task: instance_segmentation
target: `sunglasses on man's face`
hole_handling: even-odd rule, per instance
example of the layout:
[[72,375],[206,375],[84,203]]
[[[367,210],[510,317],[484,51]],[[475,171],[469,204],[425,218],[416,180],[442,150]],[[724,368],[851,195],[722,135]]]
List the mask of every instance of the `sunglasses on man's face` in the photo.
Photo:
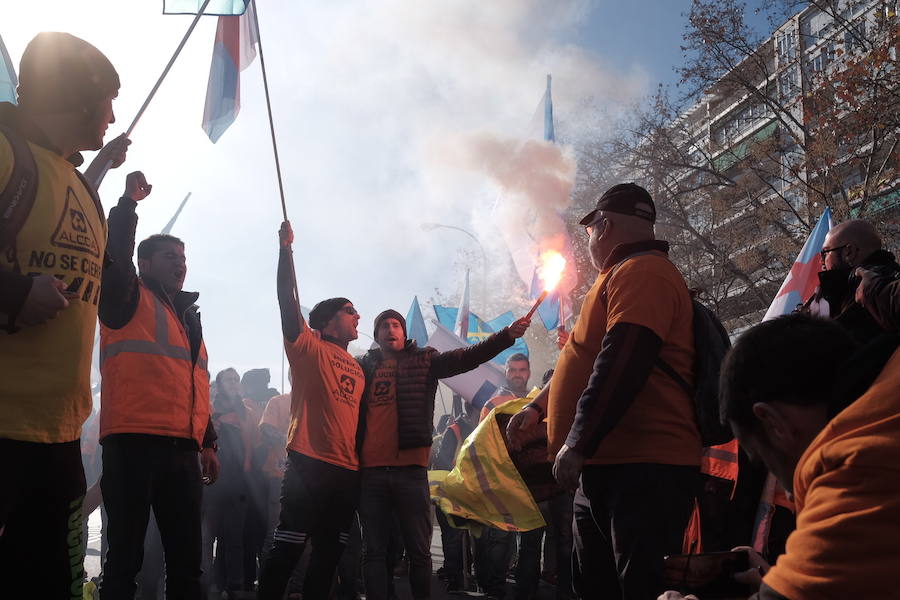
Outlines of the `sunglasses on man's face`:
[[596,229],[602,232],[605,227],[607,222],[607,218],[603,216],[599,216],[599,217],[589,224],[585,225],[585,229],[589,237],[591,236],[593,231]]
[[843,249],[849,246],[849,244],[846,244],[832,248],[826,249],[822,249],[820,252],[820,256],[823,262],[826,260],[827,254]]

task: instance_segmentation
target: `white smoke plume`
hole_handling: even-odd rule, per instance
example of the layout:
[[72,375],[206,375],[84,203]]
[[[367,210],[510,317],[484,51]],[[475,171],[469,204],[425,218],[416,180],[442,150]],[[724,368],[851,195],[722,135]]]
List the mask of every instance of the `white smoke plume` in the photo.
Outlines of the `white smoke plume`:
[[[296,234],[295,259],[302,302],[307,306],[332,295],[349,297],[362,312],[361,333],[371,333],[372,318],[388,306],[405,312],[414,294],[427,299],[435,289],[458,290],[460,273],[452,268],[459,250],[475,244],[457,231],[420,229],[424,221],[464,227],[478,235],[488,254],[490,290],[505,289],[500,272],[510,258],[490,216],[499,194],[504,198],[493,215],[514,222],[538,199],[556,211],[566,201],[572,162],[566,151],[540,143],[527,144],[529,120],[544,91],[546,73],[552,73],[558,135],[568,140],[601,134],[585,116],[587,107],[614,110],[644,92],[646,77],[640,69],[611,63],[579,41],[601,33],[580,30],[585,14],[604,9],[586,0],[448,0],[444,1],[344,0],[337,2],[257,1],[289,213]],[[139,206],[138,239],[161,230],[188,191],[193,193],[173,232],[186,241],[189,259],[187,289],[198,290],[213,372],[229,364],[239,369],[267,366],[280,373],[281,337],[274,282],[277,232],[281,217],[258,61],[242,73],[241,114],[216,145],[211,145],[200,127],[216,21],[204,17],[133,135],[127,165],[109,174],[100,191],[109,209],[116,202],[128,171],[141,169],[153,185],[153,195]],[[104,51],[119,71],[123,85],[114,106],[118,120],[109,130],[110,137],[124,131],[191,21],[189,17],[161,16],[159,2],[32,0],[16,8],[16,26],[3,35],[15,63],[28,40],[41,30],[71,31]],[[496,310],[513,308],[514,300],[496,292]],[[472,310],[483,313],[478,293]],[[483,279],[475,263],[473,282]]]

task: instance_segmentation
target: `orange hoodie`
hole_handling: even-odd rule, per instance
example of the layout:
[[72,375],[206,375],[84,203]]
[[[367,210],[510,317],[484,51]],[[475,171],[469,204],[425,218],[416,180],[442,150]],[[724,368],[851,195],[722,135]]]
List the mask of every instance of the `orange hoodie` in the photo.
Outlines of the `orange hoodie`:
[[900,597],[900,354],[899,350],[894,353],[870,388],[857,400],[828,423],[800,458],[794,474],[794,490],[797,509],[797,528],[787,540],[786,552],[764,578],[765,583],[791,600],[883,599]]

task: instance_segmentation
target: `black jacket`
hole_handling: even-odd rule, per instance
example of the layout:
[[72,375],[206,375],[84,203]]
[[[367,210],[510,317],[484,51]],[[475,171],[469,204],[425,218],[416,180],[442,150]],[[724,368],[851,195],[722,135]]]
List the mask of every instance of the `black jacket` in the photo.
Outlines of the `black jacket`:
[[[831,317],[845,328],[858,343],[865,344],[881,334],[885,330],[866,308],[855,302],[855,294],[859,281],[854,273],[856,268],[845,268],[819,272],[820,290],[819,295],[828,301],[831,309]],[[880,249],[864,259],[859,267],[875,271],[881,275],[895,278],[900,271],[900,267],[891,253]]]
[[[488,361],[514,344],[514,339],[506,328],[481,342],[472,346],[442,353],[431,347],[418,348],[414,341],[408,340],[398,361],[396,386],[398,419],[398,435],[399,449],[431,447],[435,396],[439,379],[450,377],[469,371]],[[363,402],[367,401],[369,388],[376,369],[383,359],[381,350],[377,347],[358,359],[366,378]],[[365,410],[361,410],[360,431],[365,432]]]

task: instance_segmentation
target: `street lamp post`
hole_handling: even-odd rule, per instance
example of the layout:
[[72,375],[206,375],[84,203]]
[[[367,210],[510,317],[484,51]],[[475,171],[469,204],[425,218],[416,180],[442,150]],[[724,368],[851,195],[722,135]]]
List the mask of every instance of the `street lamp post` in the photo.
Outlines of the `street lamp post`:
[[477,236],[468,230],[458,226],[427,222],[420,225],[423,231],[431,231],[435,229],[442,228],[455,230],[463,233],[475,241],[481,252],[483,269],[482,270],[482,292],[481,296],[482,302],[482,309],[487,311],[487,271],[488,267],[487,258],[487,254],[484,247]]

